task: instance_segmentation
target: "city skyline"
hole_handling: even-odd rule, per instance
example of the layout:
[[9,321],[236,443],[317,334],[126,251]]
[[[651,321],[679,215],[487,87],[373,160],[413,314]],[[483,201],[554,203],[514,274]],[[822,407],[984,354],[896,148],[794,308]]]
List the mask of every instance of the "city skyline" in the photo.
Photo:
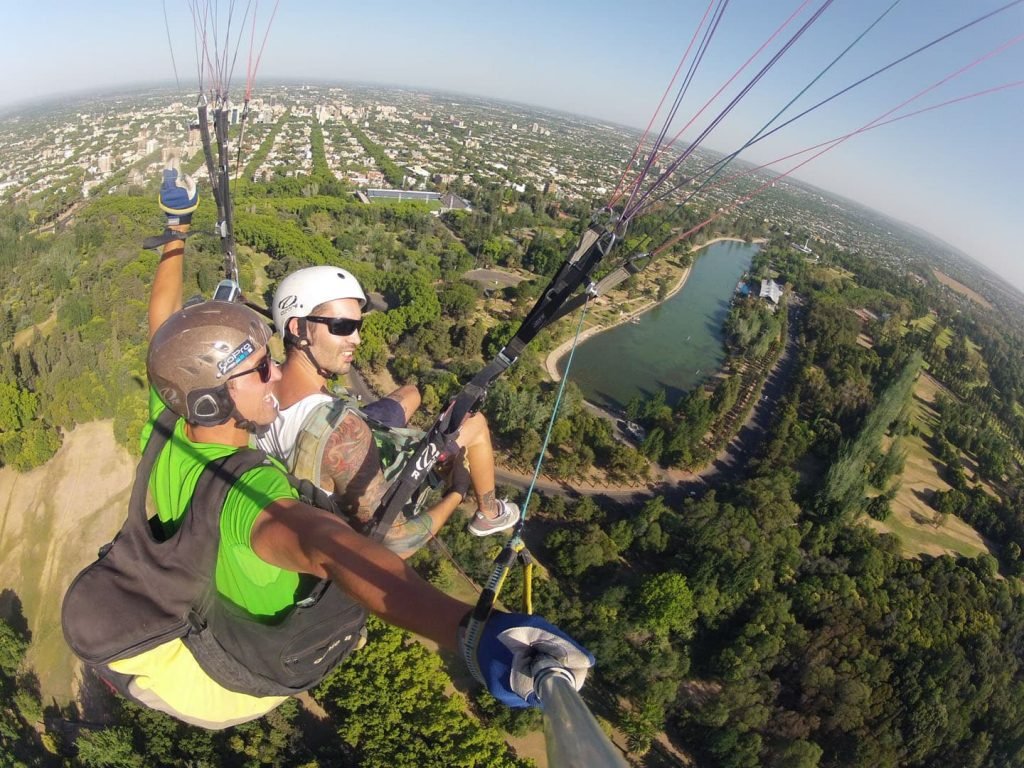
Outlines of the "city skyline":
[[[316,2],[278,7],[256,82],[275,79],[366,82],[491,97],[644,128],[708,4],[641,1],[628,16],[610,2],[519,3],[513,12],[456,1],[439,8],[398,1],[385,7]],[[1024,163],[1017,136],[1024,111],[1024,88],[984,96],[859,135],[795,173],[795,177],[933,233],[1023,289],[1024,271],[1015,226],[1024,212],[1018,187]],[[80,10],[47,1],[9,9],[7,63],[19,76],[0,84],[0,109],[71,92],[128,86],[178,78],[184,96],[195,86],[196,67],[192,17],[183,2],[135,4],[112,0]],[[703,143],[721,153],[737,149],[887,8],[894,6],[883,20],[779,120],[785,120],[863,76],[1000,5],[991,1],[966,10],[953,0],[934,2],[880,0],[855,7],[836,2],[808,31]],[[923,89],[1004,45],[1003,49],[895,115],[1016,81],[1024,70],[1024,6],[1018,5],[876,78],[742,154],[745,160],[765,162],[860,128]],[[671,131],[672,136],[799,5],[737,0],[728,7]],[[691,141],[819,5],[805,4],[799,15],[683,134],[682,141]],[[248,38],[247,30],[233,82],[244,85]],[[274,4],[258,6],[257,37],[261,35]],[[246,8],[237,3],[235,25]],[[116,44],[102,42],[117,30]],[[798,160],[776,167],[782,173]]]

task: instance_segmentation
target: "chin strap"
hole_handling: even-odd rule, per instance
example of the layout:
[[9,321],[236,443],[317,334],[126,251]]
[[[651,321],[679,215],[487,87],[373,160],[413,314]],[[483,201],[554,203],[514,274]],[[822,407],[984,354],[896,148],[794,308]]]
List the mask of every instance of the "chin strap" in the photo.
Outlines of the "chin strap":
[[322,367],[313,354],[307,334],[307,323],[305,318],[296,318],[298,326],[299,336],[291,336],[291,338],[297,340],[291,343],[303,352],[315,369],[318,375],[327,380],[335,378],[336,374]]
[[231,409],[229,419],[234,419],[238,427],[252,434],[259,434],[266,431],[267,427],[256,423],[243,417],[233,399],[229,396],[231,403]]

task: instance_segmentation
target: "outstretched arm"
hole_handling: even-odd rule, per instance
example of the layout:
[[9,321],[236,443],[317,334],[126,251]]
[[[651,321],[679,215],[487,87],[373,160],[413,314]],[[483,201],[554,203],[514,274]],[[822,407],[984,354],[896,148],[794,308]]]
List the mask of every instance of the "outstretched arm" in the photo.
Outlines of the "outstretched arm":
[[457,648],[456,632],[461,619],[470,610],[470,606],[446,595],[422,579],[401,559],[383,546],[360,535],[339,519],[329,513],[293,500],[280,500],[269,505],[255,521],[251,535],[252,550],[263,560],[277,567],[333,580],[352,597],[385,621],[430,639],[451,651]]
[[[164,246],[154,279],[149,305],[148,317],[150,338],[168,317],[183,306],[183,269],[184,241],[179,240],[168,243]],[[183,232],[187,231],[191,225],[178,225],[170,228]]]
[[[161,260],[156,271],[149,304],[148,321],[150,338],[168,317],[183,306],[183,264],[184,240],[172,240],[163,246]],[[198,205],[198,195],[195,183],[189,176],[180,176],[175,160],[164,170],[160,193],[160,206],[167,216],[167,229],[179,232],[187,232],[190,227],[192,213]]]

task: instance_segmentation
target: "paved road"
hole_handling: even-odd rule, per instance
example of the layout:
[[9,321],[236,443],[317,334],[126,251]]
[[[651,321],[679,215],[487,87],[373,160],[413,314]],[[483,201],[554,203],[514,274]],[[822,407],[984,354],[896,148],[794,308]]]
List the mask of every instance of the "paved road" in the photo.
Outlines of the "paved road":
[[354,367],[350,369],[348,376],[348,391],[360,398],[362,402],[370,402],[379,398],[370,388],[365,380]]
[[466,272],[463,276],[466,279],[478,282],[489,288],[500,286],[505,287],[518,285],[524,278],[514,274],[500,270],[486,269],[477,269]]

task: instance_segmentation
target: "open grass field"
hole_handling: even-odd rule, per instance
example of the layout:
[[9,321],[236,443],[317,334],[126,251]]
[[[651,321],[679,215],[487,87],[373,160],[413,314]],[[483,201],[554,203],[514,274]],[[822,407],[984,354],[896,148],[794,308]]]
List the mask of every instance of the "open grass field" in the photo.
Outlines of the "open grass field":
[[13,350],[16,351],[25,346],[30,342],[33,337],[35,331],[37,328],[43,337],[48,336],[56,324],[57,318],[57,314],[54,310],[44,321],[29,327],[23,329],[15,334],[14,339]]
[[382,206],[395,206],[410,202],[416,202],[426,206],[429,211],[439,211],[442,207],[441,201],[434,199],[428,200],[373,197],[370,204]]
[[942,384],[926,373],[922,373],[915,387],[912,422],[918,429],[918,434],[904,438],[908,453],[900,490],[892,503],[892,513],[884,523],[865,517],[866,522],[877,531],[897,535],[905,556],[955,554],[974,557],[989,551],[987,544],[979,534],[962,520],[952,516],[941,522],[937,513],[928,503],[929,496],[936,491],[946,491],[951,488],[940,476],[939,471],[942,465],[931,452],[927,440],[933,434],[938,416],[931,406],[937,394],[946,391]]
[[928,333],[934,326],[937,321],[936,315],[929,313],[908,322],[910,323],[907,324],[917,330],[921,330]]
[[[931,331],[935,326],[937,319],[935,315],[931,314],[926,314],[919,318],[909,321],[904,333],[911,328],[922,331],[926,333]],[[945,349],[951,344],[954,339],[953,331],[948,327],[944,327],[940,333],[936,340],[936,346],[941,349]],[[972,343],[968,340],[968,347],[971,348]],[[972,348],[977,350],[976,345]]]
[[[95,558],[98,547],[112,538],[125,518],[135,462],[125,450],[115,444],[110,420],[82,425],[66,436],[61,450],[45,465],[22,475],[9,468],[0,469],[0,590],[16,593],[32,637],[26,661],[38,675],[43,702],[67,702],[74,693],[74,679],[77,663],[64,641],[60,621],[60,607],[64,593],[77,572]],[[8,600],[0,608],[9,609]]]
[[945,274],[937,269],[933,269],[933,273],[940,282],[950,288],[954,291],[969,298],[976,303],[987,309],[995,308],[982,296],[965,285]]
[[840,267],[832,266],[820,267],[820,271],[830,280],[854,279],[855,275],[851,272]]

